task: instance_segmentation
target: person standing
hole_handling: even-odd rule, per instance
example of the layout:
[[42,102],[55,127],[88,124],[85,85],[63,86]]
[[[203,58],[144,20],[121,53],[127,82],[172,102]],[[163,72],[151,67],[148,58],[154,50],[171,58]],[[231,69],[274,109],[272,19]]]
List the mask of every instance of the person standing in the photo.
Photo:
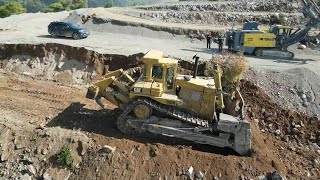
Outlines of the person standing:
[[219,50],[221,53],[223,49],[223,46],[224,40],[222,36],[219,36],[218,40]]
[[207,48],[210,49],[211,49],[212,36],[210,31],[207,35],[206,39],[207,41]]
[[233,47],[233,42],[234,40],[232,35],[230,35],[228,39],[228,50],[231,51],[232,51]]

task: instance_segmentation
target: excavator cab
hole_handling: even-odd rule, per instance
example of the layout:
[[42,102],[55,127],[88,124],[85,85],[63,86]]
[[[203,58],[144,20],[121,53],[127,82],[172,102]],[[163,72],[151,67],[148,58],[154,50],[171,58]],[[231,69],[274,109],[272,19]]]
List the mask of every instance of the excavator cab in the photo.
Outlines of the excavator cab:
[[293,28],[289,27],[290,26],[277,25],[273,25],[269,28],[269,32],[275,34],[276,36],[276,45],[280,45],[282,44],[282,40],[285,38],[286,38],[291,35]]

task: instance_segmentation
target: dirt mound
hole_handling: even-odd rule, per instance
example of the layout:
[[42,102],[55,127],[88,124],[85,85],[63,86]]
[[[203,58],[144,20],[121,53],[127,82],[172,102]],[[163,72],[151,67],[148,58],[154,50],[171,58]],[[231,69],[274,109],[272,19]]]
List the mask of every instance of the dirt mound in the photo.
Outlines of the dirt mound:
[[[320,120],[316,117],[310,117],[304,114],[284,109],[278,104],[272,101],[268,95],[260,88],[254,85],[251,81],[243,81],[241,91],[246,103],[247,107],[246,109],[247,117],[251,120],[252,124],[256,124],[260,131],[282,141],[283,142],[278,142],[274,141],[274,143],[277,147],[281,158],[285,163],[288,173],[304,179],[307,173],[309,177],[316,177],[320,174],[318,161],[320,154]],[[306,169],[306,172],[301,172],[301,169]],[[313,162],[316,158],[316,163]],[[296,162],[294,163],[288,163],[290,162]]]

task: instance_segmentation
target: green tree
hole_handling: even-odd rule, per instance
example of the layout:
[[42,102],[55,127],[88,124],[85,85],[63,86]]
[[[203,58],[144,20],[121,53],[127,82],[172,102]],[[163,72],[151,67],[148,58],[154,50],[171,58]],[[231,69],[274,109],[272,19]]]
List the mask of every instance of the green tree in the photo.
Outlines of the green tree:
[[109,2],[103,7],[108,8],[109,8],[113,6],[112,3],[113,2]]
[[0,18],[2,18],[7,17],[11,15],[25,13],[26,11],[26,9],[22,7],[22,5],[18,2],[12,2],[5,4],[6,5],[0,7]]
[[50,4],[46,11],[49,12],[57,12],[65,10],[64,9],[63,5],[59,2],[51,4]]
[[40,12],[45,10],[46,6],[44,3],[39,0],[24,0],[20,2],[22,3],[20,4],[24,5],[22,6],[26,8],[27,12],[31,12],[33,13],[37,12],[41,11]]
[[59,0],[58,2],[50,4],[46,11],[47,12],[57,12],[67,10],[67,11],[76,9],[83,8],[87,7],[87,0]]

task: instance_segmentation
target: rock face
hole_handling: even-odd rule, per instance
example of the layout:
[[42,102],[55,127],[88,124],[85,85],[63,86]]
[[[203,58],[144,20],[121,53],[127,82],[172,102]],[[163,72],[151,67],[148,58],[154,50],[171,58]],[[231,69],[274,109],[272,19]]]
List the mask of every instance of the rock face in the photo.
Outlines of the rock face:
[[257,0],[249,2],[242,0],[240,1],[232,1],[221,3],[214,2],[194,3],[188,3],[172,4],[153,6],[149,6],[137,7],[141,10],[146,10],[140,13],[140,18],[154,19],[161,20],[165,22],[170,22],[188,24],[206,24],[231,26],[234,25],[241,25],[246,19],[258,21],[261,24],[281,24],[292,25],[292,26],[301,24],[305,20],[302,14],[285,14],[288,13],[293,13],[302,12],[298,4],[293,2],[289,3],[285,0],[277,1],[270,1],[272,0],[265,1]]
[[[254,82],[260,87],[267,92],[270,97],[276,102],[280,104],[284,108],[288,108],[297,111],[306,113],[310,116],[317,117],[317,114],[320,114],[320,98],[316,98],[320,96],[320,76],[305,68],[297,68],[282,72],[272,71],[266,71],[254,72],[252,71],[248,73],[246,79]],[[299,122],[298,126],[294,126],[299,129],[301,125]]]
[[214,11],[219,12],[223,11],[228,12],[226,11],[233,12],[251,12],[255,11],[264,12],[299,12],[299,7],[297,3],[290,3],[286,0],[279,0],[275,1],[269,0],[266,1],[260,0],[249,1],[245,0],[238,0],[236,1],[230,1],[222,3],[216,2],[193,3],[168,4],[164,5],[152,6],[143,6],[138,8],[140,9],[157,11],[162,10],[187,11]]
[[5,69],[12,71],[19,71],[19,73],[24,73],[28,75],[41,76],[47,79],[54,80],[58,82],[71,83],[78,83],[89,82],[98,76],[98,77],[110,70],[110,71],[122,68],[127,69],[137,66],[140,62],[136,60],[139,59],[144,55],[141,53],[127,57],[122,55],[100,54],[82,47],[72,47],[67,45],[46,43],[48,44],[39,44],[35,45],[27,44],[20,44],[16,45],[12,44],[4,44],[0,45],[0,62]]
[[302,15],[292,14],[283,14],[271,13],[241,13],[217,12],[213,11],[205,12],[186,12],[188,11],[176,12],[170,11],[168,12],[144,12],[139,14],[141,18],[161,20],[162,21],[171,23],[194,24],[198,24],[209,25],[207,24],[225,26],[242,25],[245,20],[257,21],[260,24],[270,25],[275,24],[282,24],[292,26],[303,24],[306,21]]

